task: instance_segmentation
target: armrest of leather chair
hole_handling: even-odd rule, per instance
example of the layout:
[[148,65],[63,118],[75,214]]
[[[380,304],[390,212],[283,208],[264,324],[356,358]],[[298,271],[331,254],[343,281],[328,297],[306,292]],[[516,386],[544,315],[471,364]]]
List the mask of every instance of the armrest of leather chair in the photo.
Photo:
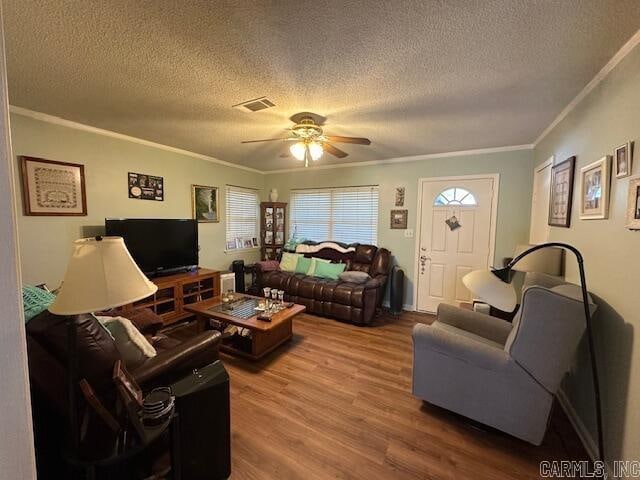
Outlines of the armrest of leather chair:
[[438,306],[437,317],[438,321],[480,336],[503,345],[512,329],[512,324],[506,321],[488,315],[473,311],[460,308],[442,303]]
[[387,275],[376,275],[365,283],[365,288],[378,288],[383,287],[386,283],[387,279]]
[[206,331],[191,338],[172,349],[160,352],[156,357],[151,358],[131,372],[138,384],[142,385],[146,383],[152,382],[160,376],[169,375],[174,376],[182,372],[186,374],[188,370],[195,368],[204,366],[216,360],[218,356],[218,351],[221,335],[218,331]]

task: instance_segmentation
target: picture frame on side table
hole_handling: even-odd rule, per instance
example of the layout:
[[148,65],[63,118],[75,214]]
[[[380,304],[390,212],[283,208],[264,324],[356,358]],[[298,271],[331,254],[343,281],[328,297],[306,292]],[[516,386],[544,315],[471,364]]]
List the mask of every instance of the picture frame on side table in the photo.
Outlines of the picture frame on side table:
[[218,223],[220,219],[218,211],[219,200],[218,191],[218,187],[199,185],[194,184],[192,187],[192,216],[200,223]]
[[609,196],[610,182],[611,178],[610,174],[611,156],[607,155],[592,163],[581,168],[580,183],[581,188],[580,207],[580,219],[587,220],[605,219],[608,218]]
[[632,164],[632,145],[630,141],[624,144],[619,146],[615,149],[613,158],[615,170],[615,174],[616,178],[623,178],[628,176],[631,174]]
[[557,165],[553,165],[551,173],[548,225],[566,228],[570,227],[572,205],[574,174],[576,157],[572,156]]
[[627,223],[626,227],[631,230],[640,230],[640,175],[629,179],[627,209]]
[[34,157],[20,156],[23,192],[24,214],[30,216],[87,216],[87,210],[86,189],[85,184],[84,165],[43,159]]

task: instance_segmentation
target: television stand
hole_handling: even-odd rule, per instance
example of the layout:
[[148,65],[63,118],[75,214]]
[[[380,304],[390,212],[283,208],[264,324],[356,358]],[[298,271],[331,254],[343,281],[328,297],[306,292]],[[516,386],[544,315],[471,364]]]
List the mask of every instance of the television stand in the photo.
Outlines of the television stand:
[[184,307],[190,304],[199,302],[220,295],[220,271],[203,268],[199,268],[192,271],[157,277],[150,279],[158,288],[157,292],[151,296],[133,303],[122,306],[117,309],[119,313],[126,317],[127,312],[148,308],[152,310],[162,318],[164,325],[170,325],[193,316],[193,314],[186,311]]

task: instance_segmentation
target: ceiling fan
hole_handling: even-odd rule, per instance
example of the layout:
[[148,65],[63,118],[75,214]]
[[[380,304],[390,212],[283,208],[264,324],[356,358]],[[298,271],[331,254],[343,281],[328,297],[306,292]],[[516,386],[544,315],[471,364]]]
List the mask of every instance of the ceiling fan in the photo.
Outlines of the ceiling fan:
[[[291,116],[291,120],[296,124],[288,130],[292,134],[288,137],[257,140],[242,141],[241,143],[253,143],[275,141],[285,141],[295,142],[289,148],[290,152],[297,160],[305,162],[305,167],[309,166],[309,160],[315,161],[320,159],[325,151],[330,154],[338,158],[345,158],[349,154],[334,146],[333,143],[346,143],[364,145],[370,145],[371,141],[367,138],[325,135],[321,126],[323,117],[306,112]],[[320,119],[315,121],[314,117]]]

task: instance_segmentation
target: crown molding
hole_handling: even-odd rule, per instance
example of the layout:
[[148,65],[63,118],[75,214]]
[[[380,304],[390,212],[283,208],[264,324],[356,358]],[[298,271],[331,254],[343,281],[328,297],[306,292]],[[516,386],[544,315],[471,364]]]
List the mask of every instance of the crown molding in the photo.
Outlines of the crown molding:
[[358,162],[353,162],[340,164],[326,165],[307,167],[300,167],[288,169],[281,169],[264,171],[263,173],[267,175],[280,173],[303,172],[365,166],[414,162],[440,158],[487,154],[492,153],[496,153],[525,150],[533,150],[534,144],[525,144],[523,145],[517,145],[458,151],[419,155],[399,157],[387,159]]
[[164,150],[170,152],[187,156],[211,162],[216,164],[260,174],[264,174],[263,171],[249,167],[228,162],[213,157],[166,145],[115,132],[75,122],[51,115],[11,105],[10,112],[45,122],[87,132],[127,141]]
[[640,30],[638,30],[616,53],[594,77],[546,128],[534,142],[534,146],[537,146],[544,138],[548,134],[598,85],[602,82],[615,67],[640,43]]

